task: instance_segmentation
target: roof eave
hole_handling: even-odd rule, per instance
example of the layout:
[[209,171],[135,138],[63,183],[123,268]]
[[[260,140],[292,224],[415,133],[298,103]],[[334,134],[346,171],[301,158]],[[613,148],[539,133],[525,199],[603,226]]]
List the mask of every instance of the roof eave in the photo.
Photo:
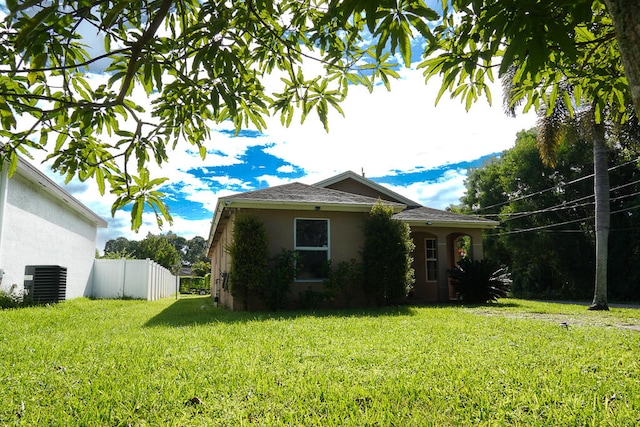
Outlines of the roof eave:
[[404,220],[400,219],[405,222],[411,226],[434,227],[465,228],[484,229],[491,229],[496,228],[499,224],[499,222],[493,221],[438,221],[423,219],[425,220]]
[[[317,210],[351,212],[370,212],[374,204],[362,203],[338,203],[315,201],[302,201],[262,200],[240,199],[227,199],[221,201],[225,207],[242,208],[265,209],[298,210]],[[395,214],[403,211],[406,207],[405,205],[391,204]]]

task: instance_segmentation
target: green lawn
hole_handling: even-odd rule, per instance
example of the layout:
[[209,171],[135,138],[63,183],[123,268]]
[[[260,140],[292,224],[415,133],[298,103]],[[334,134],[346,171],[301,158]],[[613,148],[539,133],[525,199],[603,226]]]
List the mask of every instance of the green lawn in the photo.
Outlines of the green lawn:
[[0,425],[164,426],[309,425],[323,426],[528,425],[593,425],[630,426],[640,424],[640,309],[614,309],[610,312],[589,312],[582,306],[503,300],[499,304],[473,307],[451,306],[389,308],[381,310],[304,313],[232,313],[212,307],[210,297],[188,297],[153,302],[72,300],[53,306],[0,311]]

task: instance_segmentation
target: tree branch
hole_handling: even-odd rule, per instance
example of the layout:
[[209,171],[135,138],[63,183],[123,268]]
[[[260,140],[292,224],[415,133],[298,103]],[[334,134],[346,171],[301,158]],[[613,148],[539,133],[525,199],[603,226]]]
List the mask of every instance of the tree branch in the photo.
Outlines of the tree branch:
[[149,26],[142,35],[131,47],[131,57],[129,60],[127,71],[122,83],[121,89],[119,94],[115,101],[118,104],[122,104],[127,93],[133,81],[136,71],[136,67],[144,46],[151,41],[156,32],[167,15],[174,0],[164,0],[157,12],[157,14],[151,22]]

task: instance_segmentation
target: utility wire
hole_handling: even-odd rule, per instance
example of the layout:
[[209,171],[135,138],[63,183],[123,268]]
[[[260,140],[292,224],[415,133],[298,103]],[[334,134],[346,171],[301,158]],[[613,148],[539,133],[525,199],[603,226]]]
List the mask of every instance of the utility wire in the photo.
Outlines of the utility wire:
[[[578,204],[576,203],[585,200],[594,198],[594,194],[591,194],[580,198],[554,205],[553,206],[532,211],[490,214],[482,215],[484,217],[508,217],[501,220],[504,221],[518,219],[536,214],[551,212],[587,206],[593,204],[593,202]],[[640,183],[640,179],[632,182],[611,188],[610,192],[616,191],[626,187]],[[640,193],[637,192],[613,198],[610,201],[614,201],[640,194]]]
[[[507,201],[484,207],[480,208],[479,211],[501,206],[517,201],[526,199],[535,196],[567,186],[593,177],[594,173],[587,175],[565,183],[561,184],[542,190],[512,199]],[[640,157],[626,162],[619,165],[613,166],[607,169],[609,172],[624,166],[640,161]]]
[[[489,233],[488,236],[501,236],[513,234],[517,234],[534,231],[546,231],[550,232],[553,230],[548,230],[549,228],[580,222],[584,222],[595,218],[595,215],[590,216],[574,220],[571,220],[559,223],[549,224],[531,228],[514,230],[505,232],[493,233]],[[610,212],[610,215],[621,213],[628,212],[632,210],[640,208],[640,205],[634,205],[636,206],[629,207],[622,209]],[[554,230],[560,232],[577,232],[584,233],[584,230]]]

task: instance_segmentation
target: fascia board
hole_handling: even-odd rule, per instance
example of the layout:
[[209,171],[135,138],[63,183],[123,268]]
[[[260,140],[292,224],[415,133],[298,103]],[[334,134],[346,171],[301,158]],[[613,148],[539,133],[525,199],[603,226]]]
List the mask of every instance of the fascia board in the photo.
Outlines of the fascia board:
[[[318,210],[331,211],[354,212],[370,212],[374,204],[349,204],[337,203],[315,202],[306,202],[270,201],[264,200],[234,199],[227,199],[224,203],[225,207],[242,208],[265,209],[298,210]],[[404,205],[392,205],[395,214],[402,211],[407,207]]]
[[224,207],[225,206],[224,201],[220,199],[217,204],[210,230],[207,246],[207,251],[209,256],[211,256],[211,250],[214,240],[216,231],[223,213]]
[[492,229],[497,227],[500,223],[495,221],[470,222],[470,221],[465,222],[451,221],[437,221],[415,220],[402,220],[411,226],[432,228],[437,227],[462,228],[487,229]]

